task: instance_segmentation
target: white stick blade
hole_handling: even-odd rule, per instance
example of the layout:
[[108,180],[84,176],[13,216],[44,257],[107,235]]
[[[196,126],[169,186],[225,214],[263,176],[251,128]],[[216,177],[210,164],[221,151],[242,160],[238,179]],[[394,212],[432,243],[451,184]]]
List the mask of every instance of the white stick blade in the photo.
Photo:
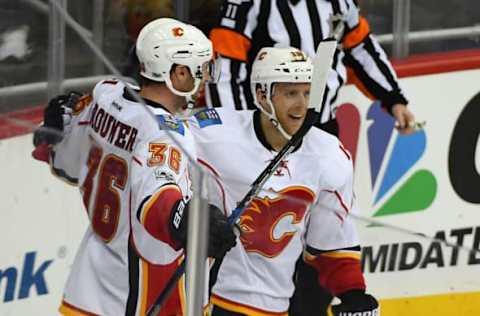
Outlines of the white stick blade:
[[333,57],[338,43],[334,39],[331,39],[320,42],[315,56],[313,60],[313,71],[310,94],[309,103],[309,108],[314,108],[318,112],[320,111],[322,103],[324,93],[328,77],[329,72],[332,66]]

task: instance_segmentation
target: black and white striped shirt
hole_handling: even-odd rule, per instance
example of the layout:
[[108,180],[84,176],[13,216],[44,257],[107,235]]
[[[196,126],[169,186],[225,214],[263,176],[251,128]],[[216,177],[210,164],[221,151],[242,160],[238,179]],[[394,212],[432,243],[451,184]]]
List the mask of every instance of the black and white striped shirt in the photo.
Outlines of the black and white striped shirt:
[[355,0],[226,0],[222,5],[220,21],[210,34],[216,51],[223,56],[220,82],[207,88],[207,103],[211,106],[229,106],[239,109],[255,108],[250,90],[249,78],[251,67],[251,63],[260,49],[266,46],[284,47],[291,46],[298,48],[313,57],[317,46],[321,40],[332,36],[335,29],[340,23],[345,29],[340,36],[341,44],[335,54],[331,73],[329,75],[322,110],[321,123],[327,122],[335,118],[335,103],[339,89],[345,83],[347,75],[345,65],[351,67],[371,96],[382,101],[383,106],[388,110],[396,103],[408,104],[400,88],[394,71],[384,51],[370,33],[368,24],[364,18],[360,16],[358,6]]

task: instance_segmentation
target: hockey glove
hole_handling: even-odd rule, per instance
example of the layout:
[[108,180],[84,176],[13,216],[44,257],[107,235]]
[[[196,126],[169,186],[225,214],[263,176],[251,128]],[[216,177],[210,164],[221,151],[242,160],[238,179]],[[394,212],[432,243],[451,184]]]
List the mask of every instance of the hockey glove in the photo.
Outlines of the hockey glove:
[[233,227],[228,223],[227,218],[220,209],[213,205],[210,205],[209,208],[210,212],[209,219],[210,219],[209,234],[208,257],[210,257],[218,259],[223,257],[228,251],[236,245],[236,236],[234,232]]
[[339,296],[342,304],[332,306],[332,312],[334,316],[347,316],[351,315],[366,316],[379,316],[380,312],[379,305],[376,299],[372,296],[366,293],[362,290],[351,290]]
[[189,208],[188,204],[185,204],[183,200],[179,200],[173,207],[170,219],[170,233],[173,239],[177,244],[179,246],[177,250],[186,246],[187,234],[188,214]]
[[[209,218],[209,236],[207,253],[208,257],[219,258],[224,256],[226,252],[236,245],[236,236],[233,231],[232,227],[228,224],[226,216],[216,207],[213,205],[209,205],[209,209],[210,213]],[[187,228],[189,209],[189,205],[184,203],[181,199],[175,205],[172,211],[170,223],[170,232],[172,237],[181,248],[186,246],[187,236]]]
[[64,130],[65,126],[71,122],[72,110],[82,95],[76,92],[71,92],[67,95],[60,95],[50,100],[44,111],[44,124],[34,132],[33,142],[35,147],[45,143],[49,145],[54,145],[62,140],[61,134]]

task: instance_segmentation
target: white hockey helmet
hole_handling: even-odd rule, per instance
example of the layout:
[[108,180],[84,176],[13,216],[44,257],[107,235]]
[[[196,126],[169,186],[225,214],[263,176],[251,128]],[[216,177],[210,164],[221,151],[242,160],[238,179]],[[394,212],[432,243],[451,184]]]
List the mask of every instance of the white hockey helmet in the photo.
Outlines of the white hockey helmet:
[[[256,107],[260,109],[270,120],[273,124],[282,134],[285,138],[290,139],[291,137],[281,126],[277,118],[271,99],[273,92],[273,83],[312,83],[313,65],[310,59],[305,53],[298,49],[291,47],[282,48],[270,47],[264,47],[258,53],[253,63],[250,80],[251,84],[251,89]],[[267,103],[270,108],[270,112],[263,108],[257,99],[256,89],[259,84],[265,94]]]
[[[211,41],[197,28],[191,25],[169,18],[160,18],[150,22],[142,28],[137,39],[136,46],[136,51],[140,64],[140,74],[144,77],[157,82],[165,82],[169,89],[174,93],[181,96],[189,97],[196,92],[201,82],[203,73],[211,60],[213,55],[213,50]],[[188,92],[182,92],[175,89],[172,84],[170,77],[170,72],[174,64],[188,66],[194,79],[194,88]]]

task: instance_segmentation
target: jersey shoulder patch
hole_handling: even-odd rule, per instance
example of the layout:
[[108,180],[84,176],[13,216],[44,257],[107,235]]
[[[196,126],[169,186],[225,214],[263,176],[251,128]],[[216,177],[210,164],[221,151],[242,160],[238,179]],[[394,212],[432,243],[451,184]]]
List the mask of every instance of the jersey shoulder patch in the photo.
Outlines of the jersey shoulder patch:
[[200,128],[202,128],[213,125],[221,125],[222,121],[219,114],[216,110],[212,108],[208,108],[198,112],[194,114]]
[[156,115],[157,120],[159,124],[159,128],[162,130],[167,130],[174,131],[182,135],[185,135],[185,128],[182,122],[176,119],[174,116],[166,114],[167,115],[161,114],[160,115]]

